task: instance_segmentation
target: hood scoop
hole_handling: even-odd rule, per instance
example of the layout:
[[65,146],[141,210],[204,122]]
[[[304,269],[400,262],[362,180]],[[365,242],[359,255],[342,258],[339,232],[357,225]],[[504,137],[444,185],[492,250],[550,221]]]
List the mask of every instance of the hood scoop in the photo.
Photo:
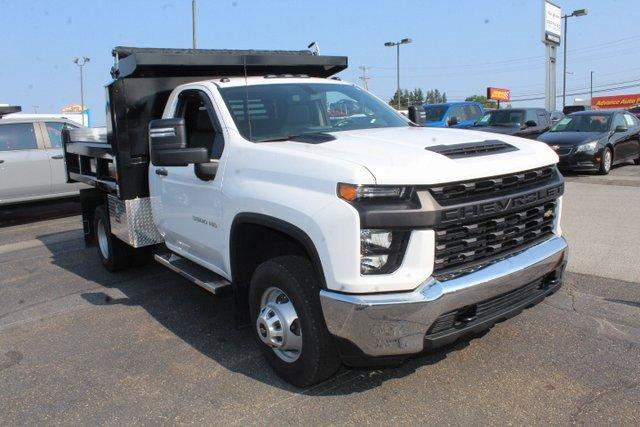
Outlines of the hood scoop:
[[502,141],[496,140],[484,140],[486,141],[465,143],[449,145],[440,145],[428,147],[425,147],[425,149],[445,156],[452,159],[490,155],[514,151],[518,151],[518,148]]

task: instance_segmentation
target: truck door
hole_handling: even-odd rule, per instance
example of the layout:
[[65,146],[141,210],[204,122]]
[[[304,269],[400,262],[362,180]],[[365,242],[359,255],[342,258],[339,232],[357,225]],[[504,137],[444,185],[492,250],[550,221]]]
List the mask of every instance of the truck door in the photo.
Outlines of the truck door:
[[[205,266],[218,273],[223,273],[223,249],[228,245],[222,230],[229,228],[220,224],[224,210],[221,188],[224,165],[221,161],[216,176],[211,180],[204,180],[198,177],[193,164],[182,167],[166,167],[150,166],[149,180],[154,209],[154,217],[159,230],[164,236],[166,245],[172,250]],[[224,136],[214,108],[207,94],[201,90],[188,89],[179,95],[173,117],[185,119],[187,143],[191,147],[204,147],[209,149],[211,159],[220,159],[224,149]]]
[[41,141],[38,137],[34,123],[8,123],[0,125],[0,202],[7,202],[13,200],[35,198],[50,194],[51,180],[48,156]]
[[73,192],[81,188],[81,184],[75,183],[67,183],[64,161],[64,156],[62,146],[62,130],[65,126],[72,129],[78,128],[77,126],[62,122],[47,121],[39,123],[45,144],[46,151],[48,155],[51,171],[51,192],[57,194]]

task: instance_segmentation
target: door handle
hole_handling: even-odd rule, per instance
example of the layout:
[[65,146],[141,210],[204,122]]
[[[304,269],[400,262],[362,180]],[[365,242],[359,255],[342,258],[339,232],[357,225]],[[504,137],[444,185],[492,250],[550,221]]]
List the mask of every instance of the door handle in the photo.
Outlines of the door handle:
[[51,159],[63,159],[64,156],[62,155],[55,155],[51,156]]
[[162,168],[158,168],[156,169],[155,170],[155,174],[162,176],[166,176],[168,175],[168,171],[166,169]]
[[0,164],[4,163],[4,160],[0,159]]

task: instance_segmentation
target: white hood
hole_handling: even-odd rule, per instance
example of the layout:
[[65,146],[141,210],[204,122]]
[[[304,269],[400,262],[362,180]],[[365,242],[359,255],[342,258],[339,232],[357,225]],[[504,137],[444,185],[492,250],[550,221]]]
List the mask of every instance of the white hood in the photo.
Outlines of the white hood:
[[[338,139],[326,143],[312,144],[288,141],[280,143],[283,148],[302,151],[360,164],[371,172],[375,178],[377,184],[395,184],[420,185],[459,181],[522,171],[557,163],[558,157],[546,144],[532,140],[510,136],[469,130],[414,127],[357,130],[331,133]],[[447,145],[475,142],[482,142],[488,140],[498,140],[514,146],[519,150],[495,154],[453,159],[425,149],[430,146]]]

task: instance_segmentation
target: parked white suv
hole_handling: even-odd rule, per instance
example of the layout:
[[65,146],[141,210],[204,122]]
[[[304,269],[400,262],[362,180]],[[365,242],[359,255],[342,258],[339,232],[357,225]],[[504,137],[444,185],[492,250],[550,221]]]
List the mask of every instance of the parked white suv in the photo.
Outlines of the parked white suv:
[[79,128],[72,122],[61,118],[24,119],[0,118],[0,205],[77,195],[79,190],[84,185],[76,183],[67,183],[65,171],[61,132],[64,126],[71,128]]

